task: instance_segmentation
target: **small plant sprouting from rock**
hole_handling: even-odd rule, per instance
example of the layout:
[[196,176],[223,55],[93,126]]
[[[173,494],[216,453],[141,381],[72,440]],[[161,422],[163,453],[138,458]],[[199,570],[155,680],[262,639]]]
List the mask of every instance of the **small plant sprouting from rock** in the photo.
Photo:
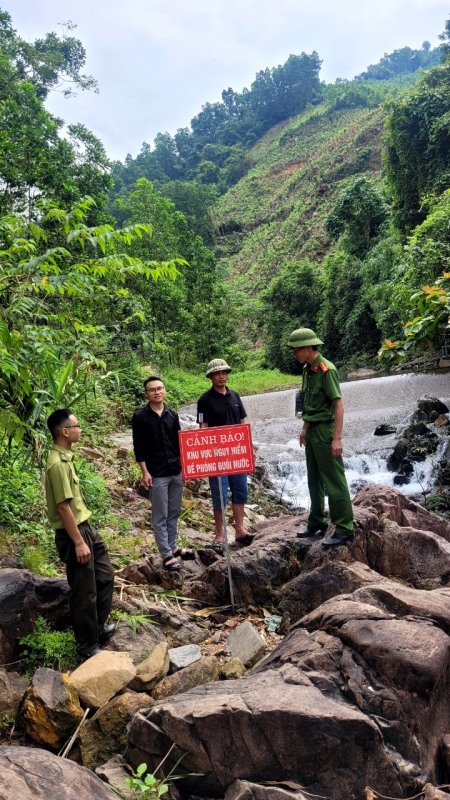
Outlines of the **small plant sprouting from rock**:
[[148,624],[156,625],[158,624],[150,615],[140,614],[132,614],[118,610],[113,610],[111,614],[112,618],[119,620],[125,620],[130,626],[133,633],[137,635],[137,629],[138,625],[144,626]]
[[136,796],[150,800],[157,800],[168,792],[169,786],[164,780],[157,779],[154,774],[147,772],[147,765],[142,762],[137,768],[132,778],[125,779],[125,783],[136,793]]
[[181,761],[187,753],[183,753],[165,777],[156,778],[156,774],[161,768],[170,755],[176,744],[173,744],[153,773],[149,773],[147,764],[143,763],[139,765],[131,778],[125,778],[125,784],[134,791],[134,796],[148,800],[157,800],[169,792],[169,782],[188,776],[200,776],[204,773],[190,773],[177,775],[176,771]]

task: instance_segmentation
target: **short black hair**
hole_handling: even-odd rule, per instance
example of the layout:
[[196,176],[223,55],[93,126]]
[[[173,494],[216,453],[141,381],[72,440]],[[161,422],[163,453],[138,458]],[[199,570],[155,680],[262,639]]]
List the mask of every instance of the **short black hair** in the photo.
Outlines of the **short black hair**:
[[163,383],[164,383],[161,377],[159,376],[149,376],[144,382],[144,389],[146,389],[148,383],[154,381],[159,381]]
[[69,409],[58,409],[51,413],[47,420],[47,425],[54,441],[56,439],[60,429],[61,429],[70,417],[72,415],[72,411]]
[[319,346],[317,345],[313,345],[311,346],[313,351],[317,352],[319,350]]

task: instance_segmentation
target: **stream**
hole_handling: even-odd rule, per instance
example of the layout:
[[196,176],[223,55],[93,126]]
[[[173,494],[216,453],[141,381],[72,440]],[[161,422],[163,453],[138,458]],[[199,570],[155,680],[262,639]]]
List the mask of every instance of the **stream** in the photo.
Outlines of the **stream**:
[[[384,423],[402,428],[415,408],[417,401],[424,396],[438,397],[450,407],[450,373],[413,373],[385,376],[341,383],[345,411],[344,426],[344,462],[351,495],[370,482],[392,487],[395,474],[387,470],[386,461],[394,447],[398,435],[374,436],[376,426]],[[308,509],[309,505],[304,449],[300,449],[298,439],[302,421],[294,415],[295,389],[242,397],[252,428],[253,441],[257,449],[257,462],[265,465],[274,495],[296,508]],[[434,463],[441,458],[445,447],[449,447],[449,437],[443,437],[439,450],[432,458],[418,464],[410,483],[398,488],[406,494],[419,497],[429,487]],[[195,415],[195,404],[180,409],[180,416]],[[233,389],[232,374],[229,383]]]

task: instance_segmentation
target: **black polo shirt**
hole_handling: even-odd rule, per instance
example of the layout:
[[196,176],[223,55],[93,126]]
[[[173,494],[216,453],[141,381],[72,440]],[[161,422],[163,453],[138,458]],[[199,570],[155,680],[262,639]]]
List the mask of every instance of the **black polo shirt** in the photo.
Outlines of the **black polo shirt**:
[[227,388],[225,394],[218,392],[212,387],[199,398],[197,405],[197,423],[206,422],[209,427],[222,426],[239,424],[247,415],[239,394]]
[[178,414],[172,409],[165,405],[161,416],[151,409],[148,404],[134,413],[132,419],[133,446],[137,463],[145,462],[147,468],[152,477],[165,477],[178,474],[181,470],[180,455],[178,433],[180,426]]

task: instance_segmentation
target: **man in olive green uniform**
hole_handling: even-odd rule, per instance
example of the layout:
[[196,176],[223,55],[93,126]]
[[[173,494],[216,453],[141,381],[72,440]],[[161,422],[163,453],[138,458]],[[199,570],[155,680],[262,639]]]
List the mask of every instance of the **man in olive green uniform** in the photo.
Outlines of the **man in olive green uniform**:
[[291,334],[288,345],[292,348],[294,357],[303,367],[303,427],[300,434],[300,446],[305,445],[308,485],[311,502],[311,507],[306,530],[298,535],[302,537],[321,536],[328,528],[324,513],[325,492],[328,496],[330,520],[335,526],[335,530],[331,538],[323,541],[322,546],[327,548],[349,543],[354,537],[352,507],[347,483],[344,472],[342,439],[344,412],[337,371],[334,365],[318,352],[318,346],[324,344],[310,328],[299,328]]
[[50,523],[55,530],[55,542],[61,560],[65,563],[68,583],[71,589],[70,602],[71,621],[77,644],[77,649],[80,659],[84,660],[99,652],[99,645],[105,643],[115,630],[115,624],[105,625],[111,609],[114,580],[114,572],[104,542],[89,522],[91,514],[85,504],[73,462],[72,445],[80,441],[81,433],[77,418],[67,409],[58,409],[49,416],[47,423],[53,439],[53,445],[49,452],[46,468],[45,481],[47,506]]

